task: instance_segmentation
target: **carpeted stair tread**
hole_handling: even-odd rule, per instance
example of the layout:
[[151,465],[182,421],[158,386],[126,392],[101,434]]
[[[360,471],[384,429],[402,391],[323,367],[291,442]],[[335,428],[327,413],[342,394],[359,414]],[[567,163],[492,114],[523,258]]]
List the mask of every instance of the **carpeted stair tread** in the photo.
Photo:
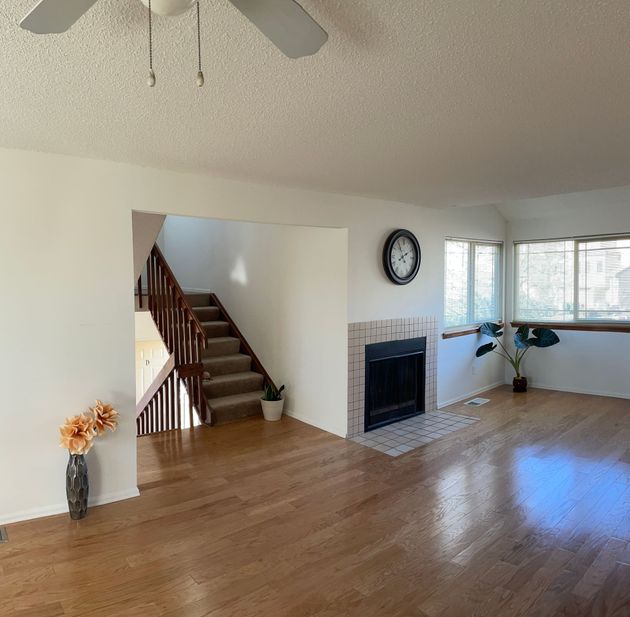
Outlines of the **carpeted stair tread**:
[[209,293],[186,293],[185,297],[190,306],[194,308],[197,307],[206,307],[211,305]]
[[264,395],[262,390],[254,391],[209,399],[208,403],[212,411],[214,424],[223,424],[232,421],[252,416],[262,415],[262,411],[260,399]]
[[245,354],[237,353],[229,354],[203,358],[202,361],[205,370],[209,372],[211,376],[216,376],[234,373],[246,372],[250,370],[251,366],[251,357]]
[[228,336],[230,331],[230,326],[228,322],[222,321],[207,321],[201,323],[201,324],[209,338],[221,337]]
[[234,354],[238,353],[240,349],[240,340],[235,337],[226,336],[222,337],[207,338],[207,347],[201,351],[202,360],[206,358]]
[[208,380],[203,380],[203,389],[207,397],[210,399],[244,393],[259,390],[261,389],[264,381],[263,375],[252,371],[241,372],[215,376]]
[[198,307],[193,307],[193,311],[196,316],[201,322],[218,320],[220,317],[220,311],[218,307],[214,306],[202,306]]

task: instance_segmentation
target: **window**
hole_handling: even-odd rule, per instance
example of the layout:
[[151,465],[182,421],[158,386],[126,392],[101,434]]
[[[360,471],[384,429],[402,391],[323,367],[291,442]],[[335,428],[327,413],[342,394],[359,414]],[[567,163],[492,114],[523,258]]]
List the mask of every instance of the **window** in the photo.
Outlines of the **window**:
[[450,328],[497,320],[502,318],[501,286],[502,244],[497,242],[487,242],[459,239],[447,239],[445,245],[445,327]]
[[519,243],[515,244],[515,320],[520,321],[566,322],[583,321],[630,321],[630,236],[625,237],[593,238]]

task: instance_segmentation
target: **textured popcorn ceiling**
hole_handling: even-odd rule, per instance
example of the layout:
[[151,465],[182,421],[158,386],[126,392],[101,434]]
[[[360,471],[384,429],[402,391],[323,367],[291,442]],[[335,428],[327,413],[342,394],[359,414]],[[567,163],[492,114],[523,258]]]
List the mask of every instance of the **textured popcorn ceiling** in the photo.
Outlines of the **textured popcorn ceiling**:
[[100,0],[68,34],[42,37],[20,30],[16,24],[35,0],[18,0],[0,3],[0,146],[59,152],[336,192],[375,196],[433,206],[485,203],[630,183],[630,4],[625,0],[303,0],[304,7],[329,31],[330,41],[317,56],[294,61],[285,58],[225,0],[202,0],[206,88],[197,90],[193,13],[177,18],[155,20],[157,88],[145,86],[147,67],[146,14],[139,0]]

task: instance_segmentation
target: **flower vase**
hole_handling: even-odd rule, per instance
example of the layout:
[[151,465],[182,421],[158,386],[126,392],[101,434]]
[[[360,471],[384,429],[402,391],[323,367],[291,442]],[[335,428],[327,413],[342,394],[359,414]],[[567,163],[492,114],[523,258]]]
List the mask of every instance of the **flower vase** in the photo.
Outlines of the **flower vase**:
[[69,511],[71,519],[76,520],[82,519],[87,515],[89,487],[88,476],[88,470],[84,455],[70,454],[66,472],[66,492]]

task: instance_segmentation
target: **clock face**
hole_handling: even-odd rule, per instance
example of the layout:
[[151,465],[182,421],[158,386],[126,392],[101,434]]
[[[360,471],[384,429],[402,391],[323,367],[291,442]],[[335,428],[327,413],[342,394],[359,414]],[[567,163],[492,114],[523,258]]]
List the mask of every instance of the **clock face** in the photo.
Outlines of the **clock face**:
[[385,271],[391,281],[397,284],[406,284],[413,280],[418,272],[421,260],[420,246],[415,236],[410,232],[406,230],[397,230],[390,235],[386,241],[383,253],[383,263]]

